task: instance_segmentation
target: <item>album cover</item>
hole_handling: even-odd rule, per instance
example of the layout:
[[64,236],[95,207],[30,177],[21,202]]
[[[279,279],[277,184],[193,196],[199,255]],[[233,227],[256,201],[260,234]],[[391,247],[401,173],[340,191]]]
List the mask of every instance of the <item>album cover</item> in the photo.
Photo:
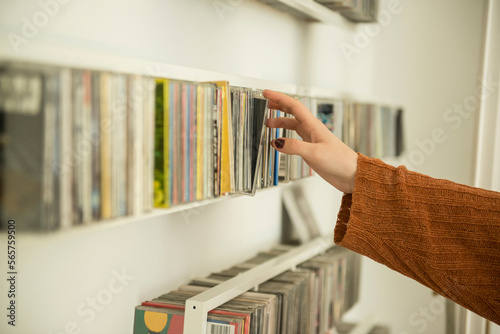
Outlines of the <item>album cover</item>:
[[157,79],[155,90],[155,151],[154,174],[154,206],[161,208],[168,208],[171,202],[170,195],[170,144],[170,101],[169,96],[170,88],[170,84],[169,80],[163,79]]
[[220,117],[220,125],[221,129],[219,130],[221,147],[220,148],[220,194],[223,195],[234,193],[234,168],[233,145],[232,120],[230,98],[230,92],[229,83],[226,81],[216,81],[215,83],[220,91],[220,96],[218,100],[221,104]]
[[251,166],[251,182],[252,186],[251,190],[251,194],[254,195],[257,189],[257,185],[261,183],[259,176],[261,173],[259,166],[261,166],[263,158],[263,145],[266,127],[265,125],[268,114],[268,100],[263,98],[261,91],[252,91],[252,103],[253,107],[251,111],[252,117],[252,129],[251,158],[252,165]]
[[54,193],[60,189],[54,189],[54,175],[53,168],[59,169],[53,163],[54,134],[57,128],[55,123],[57,110],[56,83],[56,78],[50,73],[46,74],[42,69],[0,67],[0,113],[1,123],[0,132],[3,139],[0,143],[0,212],[2,229],[6,229],[9,218],[20,222],[19,229],[26,230],[51,230],[58,227],[58,222],[54,204]]
[[[152,304],[156,306],[141,305],[136,307],[135,311],[134,328],[134,334],[149,334],[153,333],[168,334],[183,334],[184,324],[184,310],[175,308],[160,307],[156,304]],[[207,333],[236,334],[240,334],[241,330],[244,325],[244,320],[225,315],[208,313],[207,322]]]

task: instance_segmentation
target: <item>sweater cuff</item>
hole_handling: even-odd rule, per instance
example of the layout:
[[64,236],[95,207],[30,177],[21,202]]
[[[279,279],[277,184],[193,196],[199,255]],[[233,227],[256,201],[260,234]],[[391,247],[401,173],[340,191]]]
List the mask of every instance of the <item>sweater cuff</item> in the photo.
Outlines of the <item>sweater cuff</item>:
[[341,242],[347,230],[348,224],[350,217],[350,213],[352,201],[352,194],[344,193],[342,200],[340,209],[338,215],[336,225],[334,231],[334,242],[337,244]]
[[363,174],[363,169],[366,168],[365,163],[369,158],[359,153],[358,154],[357,169],[355,175],[355,181],[354,186],[353,193],[344,193],[342,200],[340,209],[338,214],[337,219],[336,225],[334,229],[334,243],[340,245],[346,235],[351,214],[352,198],[353,194],[357,192],[360,186],[361,181],[359,181],[360,174]]

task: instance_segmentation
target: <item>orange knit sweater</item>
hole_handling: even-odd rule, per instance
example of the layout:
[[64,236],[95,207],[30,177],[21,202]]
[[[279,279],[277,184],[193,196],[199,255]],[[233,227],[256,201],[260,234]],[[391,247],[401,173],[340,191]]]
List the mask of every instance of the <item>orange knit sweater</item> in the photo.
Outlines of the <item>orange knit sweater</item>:
[[344,194],[335,230],[334,241],[339,245],[369,257],[415,280],[485,318],[500,325],[500,193],[467,186],[409,171],[403,165],[397,168],[386,164],[378,159],[368,158],[359,154],[353,194]]

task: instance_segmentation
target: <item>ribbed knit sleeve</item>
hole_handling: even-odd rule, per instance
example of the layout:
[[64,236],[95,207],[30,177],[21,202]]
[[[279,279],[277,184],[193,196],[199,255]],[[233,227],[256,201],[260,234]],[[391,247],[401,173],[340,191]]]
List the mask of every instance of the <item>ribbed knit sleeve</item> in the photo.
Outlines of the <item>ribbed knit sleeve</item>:
[[371,258],[419,282],[470,310],[500,325],[500,193],[467,186],[409,171],[403,166],[393,167],[381,161],[358,154],[358,163],[353,194],[344,194],[335,230],[334,239],[335,243]]

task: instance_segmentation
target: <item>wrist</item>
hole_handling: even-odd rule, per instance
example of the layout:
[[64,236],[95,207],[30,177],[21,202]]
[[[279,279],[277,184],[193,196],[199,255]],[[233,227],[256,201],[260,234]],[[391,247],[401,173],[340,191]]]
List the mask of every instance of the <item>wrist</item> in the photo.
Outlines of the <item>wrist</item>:
[[358,160],[358,153],[352,150],[350,150],[349,161],[349,179],[350,193],[354,193],[355,179],[357,170]]

